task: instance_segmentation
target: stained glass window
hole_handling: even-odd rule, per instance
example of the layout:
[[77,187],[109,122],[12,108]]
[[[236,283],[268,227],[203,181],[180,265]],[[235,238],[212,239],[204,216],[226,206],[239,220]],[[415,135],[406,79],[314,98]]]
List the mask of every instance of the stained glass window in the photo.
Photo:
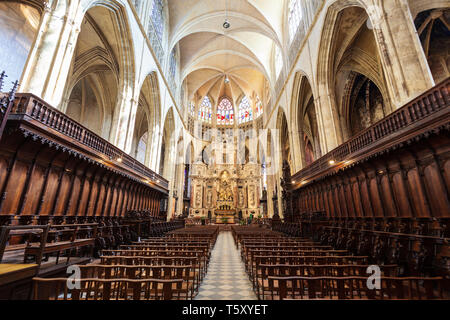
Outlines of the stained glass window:
[[248,96],[244,96],[241,101],[240,105],[239,106],[239,123],[245,123],[253,120],[253,111],[248,98],[246,97]]
[[169,69],[170,75],[173,77],[171,78],[175,78],[176,73],[177,61],[176,53],[176,49],[175,47],[172,51],[170,58]]
[[155,29],[156,34],[161,42],[162,42],[164,31],[164,1],[162,0],[153,0],[153,3],[151,17],[152,22]]
[[211,123],[212,107],[211,102],[208,96],[205,96],[199,108],[198,119],[209,123]]
[[146,132],[141,138],[138,143],[136,157],[136,159],[140,162],[144,164],[148,137],[148,133]]
[[256,96],[255,113],[255,118],[257,118],[262,115],[263,111],[263,106],[261,101],[258,96],[257,98]]
[[289,30],[290,41],[291,43],[293,39],[297,32],[297,30],[303,18],[302,6],[301,5],[301,0],[290,0],[289,5],[289,14],[288,18]]
[[220,125],[230,125],[234,124],[234,112],[232,104],[228,98],[223,98],[220,102],[217,109],[217,124]]
[[195,104],[192,102],[190,102],[189,105],[189,114],[192,116],[194,116],[195,112]]

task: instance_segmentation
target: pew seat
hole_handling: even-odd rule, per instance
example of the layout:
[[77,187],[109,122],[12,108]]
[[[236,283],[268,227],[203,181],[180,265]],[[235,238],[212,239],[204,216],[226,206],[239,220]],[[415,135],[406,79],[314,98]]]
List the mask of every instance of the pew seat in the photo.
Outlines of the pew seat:
[[345,300],[349,299],[354,300],[428,300],[443,300],[449,298],[441,284],[443,279],[442,277],[381,277],[381,289],[370,289],[367,285],[367,277],[356,276],[346,277],[300,277],[296,276],[290,277],[268,276],[270,289],[263,293],[263,300],[298,300],[303,299],[334,300]]
[[186,289],[179,288],[179,285],[183,283],[183,279],[83,279],[79,279],[79,288],[69,288],[67,278],[39,278],[33,278],[33,300],[184,300],[188,299],[189,295]]
[[[70,256],[73,249],[84,247],[91,247],[91,256],[93,252],[97,235],[97,223],[91,224],[78,224],[54,225],[50,226],[51,230],[49,231],[49,235],[53,234],[54,241],[50,242],[46,242],[42,250],[42,254],[47,255],[53,253],[57,253],[56,265],[57,263],[58,265],[60,252],[68,250],[67,263],[69,262]],[[25,263],[31,255],[35,257],[40,254],[40,244],[33,242],[28,242],[25,248],[24,261]],[[63,240],[59,238],[63,236]]]

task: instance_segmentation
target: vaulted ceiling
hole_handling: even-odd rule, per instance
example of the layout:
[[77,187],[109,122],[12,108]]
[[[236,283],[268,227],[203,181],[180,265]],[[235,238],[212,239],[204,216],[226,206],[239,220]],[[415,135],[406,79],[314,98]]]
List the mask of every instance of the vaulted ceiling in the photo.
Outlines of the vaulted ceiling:
[[[275,82],[271,77],[272,73],[271,60],[274,44],[280,45],[282,36],[283,11],[285,0],[168,0],[169,9],[170,33],[169,38],[170,50],[178,44],[180,51],[180,68],[181,80],[186,82],[188,96],[190,100],[196,96],[200,98],[208,94],[216,103],[223,94],[232,97],[236,106],[240,97],[244,94],[250,97],[254,94],[263,96],[264,88]],[[231,26],[227,29],[223,27],[226,17]],[[225,77],[229,77],[230,83],[225,83]]]

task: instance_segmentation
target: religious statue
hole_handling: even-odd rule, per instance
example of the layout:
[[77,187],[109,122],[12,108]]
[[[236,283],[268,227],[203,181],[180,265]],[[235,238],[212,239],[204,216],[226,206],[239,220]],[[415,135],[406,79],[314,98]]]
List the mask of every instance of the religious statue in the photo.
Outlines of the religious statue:
[[196,196],[196,207],[199,207],[197,208],[201,207],[201,195],[200,190],[201,186],[199,186],[197,187]]
[[254,207],[255,205],[255,190],[254,186],[251,186],[249,191],[250,205],[250,206]]
[[228,179],[228,175],[227,171],[224,171],[221,175],[221,183],[219,191],[219,200],[224,201],[233,201],[233,194]]
[[212,192],[209,190],[207,194],[207,204],[209,208],[212,204]]
[[231,188],[227,183],[223,183],[220,188],[219,195],[219,200],[226,201],[232,201],[233,199],[233,195],[231,189]]
[[242,207],[244,206],[244,197],[243,192],[241,189],[239,192],[239,206]]

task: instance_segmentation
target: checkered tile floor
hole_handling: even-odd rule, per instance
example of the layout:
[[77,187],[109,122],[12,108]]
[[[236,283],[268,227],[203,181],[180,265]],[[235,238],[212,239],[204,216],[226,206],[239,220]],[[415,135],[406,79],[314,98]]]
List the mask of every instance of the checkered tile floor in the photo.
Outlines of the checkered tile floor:
[[219,235],[211,254],[211,258],[207,274],[200,287],[198,295],[195,298],[195,300],[255,300],[257,299],[252,289],[252,286],[245,271],[245,268],[240,256],[239,252],[235,245],[231,231],[222,231]]

